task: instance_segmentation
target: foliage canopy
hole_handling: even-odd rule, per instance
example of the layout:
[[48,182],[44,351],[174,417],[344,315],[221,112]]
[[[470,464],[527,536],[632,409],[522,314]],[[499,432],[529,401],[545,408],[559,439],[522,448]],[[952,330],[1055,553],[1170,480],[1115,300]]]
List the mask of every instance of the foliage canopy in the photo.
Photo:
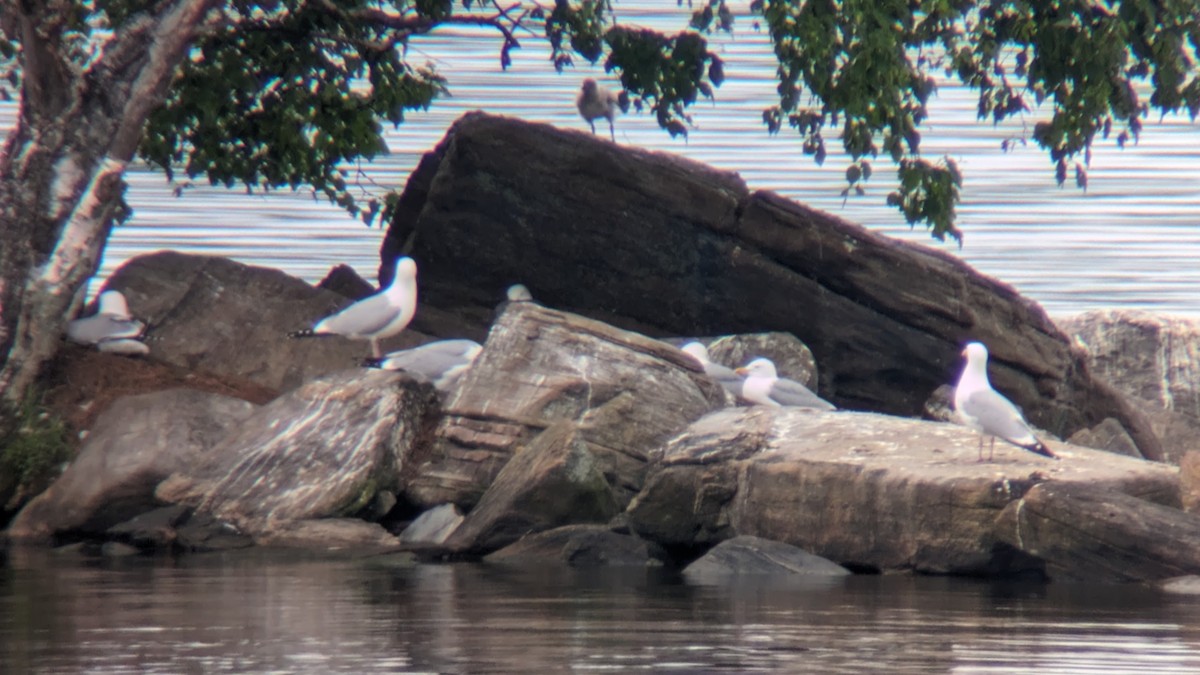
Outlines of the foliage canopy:
[[[978,91],[978,117],[995,123],[1045,105],[1049,116],[1033,125],[1028,138],[1047,152],[1060,185],[1073,173],[1077,185],[1085,187],[1093,142],[1114,133],[1119,144],[1136,139],[1150,114],[1186,113],[1194,120],[1200,108],[1196,61],[1200,46],[1200,7],[1195,0],[1026,0],[973,2],[965,0],[752,0],[747,19],[768,31],[778,60],[778,104],[763,111],[762,120],[771,134],[788,128],[798,135],[802,151],[821,164],[828,154],[827,136],[834,132],[851,161],[846,170],[847,195],[872,177],[872,162],[882,154],[897,166],[896,188],[886,198],[911,223],[925,223],[934,237],[962,239],[954,218],[963,179],[952,159],[921,156],[921,129],[939,70]],[[471,25],[495,31],[501,65],[507,66],[521,38],[544,36],[551,48],[553,66],[562,71],[580,57],[618,75],[639,109],[648,110],[670,135],[688,133],[690,105],[713,94],[727,76],[722,60],[709,49],[707,35],[735,29],[734,13],[724,0],[695,6],[690,25],[673,36],[621,24],[609,0],[556,0],[548,6],[525,0],[506,5],[497,0],[227,0],[183,65],[167,101],[150,117],[139,153],[168,174],[257,190],[309,186],[369,223],[385,217],[395,195],[359,203],[344,167],[384,152],[383,123],[402,124],[406,111],[426,108],[452,84],[432,67],[414,65],[405,51],[410,40],[443,25]],[[109,34],[136,20],[150,0],[64,0],[65,28],[74,37],[75,61],[84,68]],[[0,19],[0,94],[19,88],[21,43],[10,24]]]

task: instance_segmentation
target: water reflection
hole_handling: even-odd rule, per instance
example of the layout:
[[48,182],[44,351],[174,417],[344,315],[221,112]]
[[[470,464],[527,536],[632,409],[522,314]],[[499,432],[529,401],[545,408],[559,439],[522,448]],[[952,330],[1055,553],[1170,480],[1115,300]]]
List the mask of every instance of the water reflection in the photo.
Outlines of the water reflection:
[[40,551],[16,553],[0,576],[0,662],[3,672],[535,672],[648,670],[798,672],[998,672],[1018,669],[1042,672],[1196,672],[1200,667],[1200,613],[1189,603],[1138,586],[1008,585],[939,578],[859,577],[819,583],[690,584],[662,572],[531,570],[472,565],[412,566],[382,560],[348,561],[266,554],[96,561]]

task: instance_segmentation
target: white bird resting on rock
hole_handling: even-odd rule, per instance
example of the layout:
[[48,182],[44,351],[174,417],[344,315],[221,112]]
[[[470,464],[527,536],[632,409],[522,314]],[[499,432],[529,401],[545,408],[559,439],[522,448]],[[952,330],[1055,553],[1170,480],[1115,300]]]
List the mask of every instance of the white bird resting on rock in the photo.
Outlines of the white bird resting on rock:
[[506,300],[509,302],[533,302],[533,296],[529,289],[524,284],[519,283],[509,286],[506,292]]
[[94,315],[69,321],[67,328],[67,338],[74,342],[87,345],[93,345],[99,350],[105,352],[136,355],[149,353],[149,347],[141,341],[145,337],[146,323],[132,317],[128,309],[125,297],[121,292],[114,290],[101,292],[98,298],[98,310]]
[[971,342],[962,353],[967,359],[955,389],[954,406],[960,421],[980,433],[978,461],[982,461],[983,435],[990,435],[989,462],[992,458],[996,438],[1034,453],[1050,458],[1059,459],[1035,435],[1015,405],[991,387],[987,373],[988,350],[981,342]]
[[701,342],[693,341],[682,346],[681,350],[698,361],[707,375],[736,397],[741,396],[744,378],[732,369],[725,366],[711,361],[707,348]]
[[417,265],[411,257],[402,257],[397,260],[393,281],[386,289],[363,299],[317,322],[312,328],[290,333],[288,337],[299,338],[337,335],[349,338],[366,339],[370,341],[373,359],[383,357],[378,341],[398,334],[406,328],[412,319],[417,306]]
[[608,120],[611,138],[615,142],[614,120],[618,112],[627,112],[629,105],[628,95],[624,91],[614,92],[608,88],[599,84],[593,78],[586,78],[576,99],[576,105],[580,114],[589,124],[593,133],[595,133],[594,119],[604,118]]
[[778,377],[775,366],[772,361],[766,358],[756,358],[742,368],[738,368],[733,372],[747,376],[742,385],[741,398],[758,405],[803,407],[824,410],[836,410],[835,406],[817,395],[802,384],[793,380]]
[[424,381],[431,382],[436,389],[445,392],[458,382],[482,350],[482,346],[477,342],[467,339],[448,339],[429,343],[409,349],[392,352],[381,358],[369,358],[362,361],[362,366],[390,370],[401,370],[407,372]]

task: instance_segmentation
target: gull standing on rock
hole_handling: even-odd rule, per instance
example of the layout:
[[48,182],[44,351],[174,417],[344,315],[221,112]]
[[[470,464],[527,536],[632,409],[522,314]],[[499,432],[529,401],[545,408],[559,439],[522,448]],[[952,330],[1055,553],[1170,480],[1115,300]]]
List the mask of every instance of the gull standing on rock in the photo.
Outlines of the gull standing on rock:
[[993,457],[995,438],[999,438],[1011,444],[1037,454],[1050,458],[1058,459],[1035,435],[1014,404],[991,387],[987,373],[988,350],[981,342],[971,342],[962,353],[967,359],[955,390],[954,399],[955,410],[963,423],[980,433],[978,459],[982,461],[983,434],[991,437],[988,461]]
[[624,112],[628,110],[629,103],[627,94],[623,91],[619,93],[615,92],[604,86],[599,84],[592,78],[586,78],[576,99],[576,105],[580,114],[589,124],[593,133],[595,133],[594,120],[601,118],[607,119],[610,127],[610,136],[615,143],[614,119],[619,111]]
[[701,342],[693,341],[682,346],[681,350],[698,361],[707,375],[718,383],[735,397],[741,396],[744,378],[732,369],[725,366],[711,361],[707,348]]
[[402,257],[397,260],[394,279],[387,288],[317,322],[312,328],[294,332],[288,335],[293,338],[337,335],[345,337],[369,340],[372,348],[372,358],[383,358],[378,341],[398,334],[405,329],[412,319],[417,305],[417,265],[411,257]]
[[67,338],[81,344],[96,346],[99,351],[127,354],[146,354],[150,350],[142,341],[146,328],[145,323],[132,317],[128,309],[125,297],[120,291],[110,290],[101,293],[98,298],[98,311],[90,316],[69,321],[67,328]]
[[766,358],[756,358],[744,367],[736,369],[735,373],[748,376],[742,384],[741,397],[751,403],[776,407],[783,406],[803,407],[824,410],[837,410],[834,405],[818,396],[802,384],[793,380],[778,377],[775,366],[772,361]]

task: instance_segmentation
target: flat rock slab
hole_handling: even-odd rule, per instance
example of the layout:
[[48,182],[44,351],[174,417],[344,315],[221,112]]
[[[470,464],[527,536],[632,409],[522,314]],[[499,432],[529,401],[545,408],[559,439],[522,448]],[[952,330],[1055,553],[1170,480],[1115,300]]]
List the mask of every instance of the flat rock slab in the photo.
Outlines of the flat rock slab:
[[1007,559],[993,534],[993,524],[1002,509],[1041,482],[1058,482],[1093,485],[1175,507],[1181,502],[1176,468],[1059,443],[1049,444],[1062,460],[1050,460],[1011,446],[998,445],[994,462],[977,462],[978,435],[962,426],[862,413],[758,408],[720,410],[701,419],[663,447],[661,460],[649,473],[645,486],[626,511],[633,531],[669,548],[704,548],[737,535],[753,535],[791,544],[854,569],[976,574],[1003,573],[1032,561]]

